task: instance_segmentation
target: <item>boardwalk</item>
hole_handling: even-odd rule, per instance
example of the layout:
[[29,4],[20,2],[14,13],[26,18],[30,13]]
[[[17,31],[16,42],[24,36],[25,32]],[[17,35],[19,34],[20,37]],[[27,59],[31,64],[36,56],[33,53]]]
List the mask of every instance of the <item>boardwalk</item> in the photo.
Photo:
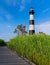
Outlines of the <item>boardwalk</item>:
[[21,58],[16,54],[6,47],[0,47],[0,65],[31,65],[29,64],[24,60]]

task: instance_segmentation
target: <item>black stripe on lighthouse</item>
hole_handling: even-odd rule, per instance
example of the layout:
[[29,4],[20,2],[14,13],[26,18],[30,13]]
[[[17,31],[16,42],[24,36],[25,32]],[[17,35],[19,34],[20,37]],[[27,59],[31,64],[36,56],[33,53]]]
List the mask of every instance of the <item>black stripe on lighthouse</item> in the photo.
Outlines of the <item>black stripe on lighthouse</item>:
[[35,33],[35,29],[34,20],[34,12],[32,8],[31,8],[29,13],[30,15],[29,27],[29,34],[33,35],[31,34]]

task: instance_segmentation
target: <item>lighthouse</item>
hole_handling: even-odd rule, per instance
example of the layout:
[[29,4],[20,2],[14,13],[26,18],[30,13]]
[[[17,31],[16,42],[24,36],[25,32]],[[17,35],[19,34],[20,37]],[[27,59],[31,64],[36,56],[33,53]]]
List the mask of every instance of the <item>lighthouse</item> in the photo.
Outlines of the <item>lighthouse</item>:
[[30,16],[29,25],[29,34],[31,35],[35,33],[35,29],[34,20],[34,11],[32,7],[29,12]]

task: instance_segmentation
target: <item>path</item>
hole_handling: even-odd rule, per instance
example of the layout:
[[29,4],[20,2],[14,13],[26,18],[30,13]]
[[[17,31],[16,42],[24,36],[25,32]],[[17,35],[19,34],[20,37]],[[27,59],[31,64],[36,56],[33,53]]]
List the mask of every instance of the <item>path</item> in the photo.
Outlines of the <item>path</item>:
[[6,47],[0,47],[0,65],[31,65],[29,64],[24,60],[21,58],[16,54]]

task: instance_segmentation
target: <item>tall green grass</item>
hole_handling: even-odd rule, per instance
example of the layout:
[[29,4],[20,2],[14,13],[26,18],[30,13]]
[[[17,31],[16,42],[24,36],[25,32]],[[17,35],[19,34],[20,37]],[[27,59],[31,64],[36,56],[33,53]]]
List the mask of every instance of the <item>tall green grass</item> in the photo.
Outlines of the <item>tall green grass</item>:
[[50,36],[41,34],[39,34],[37,35],[24,36],[19,36],[13,39],[10,39],[10,40],[7,45],[8,47],[15,51],[22,56],[28,59],[33,62],[34,62],[38,65],[50,65]]

